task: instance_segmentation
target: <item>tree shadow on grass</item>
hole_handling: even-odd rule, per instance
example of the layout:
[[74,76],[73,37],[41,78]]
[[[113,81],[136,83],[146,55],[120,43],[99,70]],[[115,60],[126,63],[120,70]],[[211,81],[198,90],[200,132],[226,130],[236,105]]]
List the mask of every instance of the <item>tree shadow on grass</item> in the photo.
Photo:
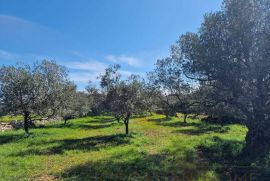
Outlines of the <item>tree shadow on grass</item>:
[[96,117],[93,119],[85,121],[87,123],[99,123],[97,124],[111,123],[117,121],[113,118],[108,118]]
[[79,123],[73,124],[75,123],[69,123],[65,124],[61,123],[46,125],[47,126],[39,128],[37,129],[42,129],[59,128],[63,128],[80,129],[101,129],[110,127],[116,124],[117,123],[109,123],[109,124],[105,122],[106,123],[100,124],[95,124],[83,123]]
[[213,132],[218,133],[224,133],[228,132],[230,128],[226,126],[224,126],[217,124],[213,124],[202,122],[179,122],[181,121],[175,122],[171,122],[172,119],[162,118],[158,119],[149,119],[149,121],[153,121],[154,122],[158,125],[162,126],[177,127],[177,128],[192,127],[188,129],[181,129],[173,131],[174,133],[178,133],[190,135],[199,135]]
[[166,117],[164,118],[152,119],[148,119],[148,121],[153,122],[154,122],[158,125],[162,126],[175,127],[180,127],[193,126],[198,124],[200,123],[189,122],[185,123],[180,120],[176,122],[171,122],[172,118],[171,117],[167,118]]
[[0,135],[0,145],[1,145],[13,142],[26,137],[24,136],[26,135],[20,134],[2,134],[4,135]]
[[[200,164],[195,159],[191,161],[183,159],[176,159],[174,154],[170,153],[151,154],[146,154],[146,153],[138,155],[139,153],[134,151],[130,151],[126,153],[121,153],[121,155],[117,155],[106,160],[91,162],[91,161],[84,164],[75,166],[63,171],[63,172],[58,174],[60,178],[66,180],[126,180],[124,181],[133,180],[197,180],[202,177],[208,171],[208,167],[204,167]],[[185,154],[196,154],[189,152]],[[132,158],[127,160],[126,158]]]
[[251,166],[246,160],[250,158],[244,158],[241,156],[243,148],[245,144],[245,141],[228,140],[224,140],[216,136],[214,136],[210,142],[202,144],[203,145],[198,146],[197,151],[200,156],[207,161],[212,168],[218,173],[219,173],[224,180],[260,180],[264,181],[269,180],[270,170],[263,168],[255,166]]
[[231,129],[228,127],[226,127],[218,125],[213,125],[202,123],[204,124],[195,124],[194,128],[179,130],[173,131],[176,133],[178,133],[190,135],[198,135],[210,133],[225,133],[229,131]]
[[72,139],[56,140],[47,142],[43,142],[42,145],[51,144],[57,144],[57,146],[50,147],[45,149],[40,149],[38,146],[35,150],[31,148],[25,151],[19,153],[11,156],[17,156],[38,155],[47,155],[62,154],[66,151],[75,150],[96,151],[98,150],[106,147],[106,148],[130,143],[130,138],[133,136],[127,136],[120,134],[118,135],[114,135],[100,136],[90,137],[78,139]]

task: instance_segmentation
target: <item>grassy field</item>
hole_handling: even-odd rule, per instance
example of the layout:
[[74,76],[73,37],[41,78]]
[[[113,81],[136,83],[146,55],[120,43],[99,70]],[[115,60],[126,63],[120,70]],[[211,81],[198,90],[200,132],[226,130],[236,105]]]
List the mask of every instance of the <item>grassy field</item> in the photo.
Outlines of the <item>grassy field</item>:
[[5,132],[0,134],[0,180],[117,180],[165,180],[166,177],[169,180],[219,180],[226,175],[226,168],[220,166],[228,165],[232,163],[234,157],[241,151],[244,139],[247,129],[240,125],[219,125],[204,123],[199,120],[188,119],[185,125],[180,118],[175,118],[167,119],[161,115],[155,115],[150,117],[132,119],[130,122],[130,128],[131,134],[128,136],[123,135],[124,131],[124,126],[109,117],[89,117],[71,120],[66,126],[62,122],[50,123],[44,128],[31,129],[31,134],[29,138],[24,137],[23,130]]

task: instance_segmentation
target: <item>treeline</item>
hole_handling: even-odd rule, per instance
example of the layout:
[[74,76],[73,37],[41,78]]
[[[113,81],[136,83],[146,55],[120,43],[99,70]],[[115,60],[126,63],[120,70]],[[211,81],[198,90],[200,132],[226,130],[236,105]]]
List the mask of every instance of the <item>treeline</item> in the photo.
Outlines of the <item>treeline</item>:
[[119,71],[120,65],[114,65],[107,68],[104,75],[100,75],[100,87],[99,89],[89,83],[85,91],[77,91],[76,86],[73,82],[69,80],[66,68],[53,61],[44,60],[44,61],[30,65],[18,64],[14,66],[2,66],[0,69],[0,96],[1,114],[23,115],[24,119],[24,128],[26,133],[29,134],[29,126],[32,121],[43,118],[51,119],[57,117],[62,117],[66,124],[67,120],[73,118],[81,117],[89,115],[111,114],[119,121],[123,121],[126,126],[126,134],[128,134],[128,125],[130,117],[134,114],[140,114],[147,110],[147,98],[145,86],[140,77],[133,75],[126,80],[122,80]]
[[86,88],[86,92],[77,92],[76,87],[67,77],[66,69],[51,61],[46,61],[30,66],[3,66],[0,70],[0,92],[1,112],[24,115],[25,131],[28,132],[27,122],[37,116],[51,117],[57,115],[65,119],[92,114],[110,113],[119,121],[123,121],[128,135],[128,127],[130,118],[135,114],[141,114],[148,111],[158,111],[170,116],[179,112],[184,114],[184,122],[188,114],[204,114],[216,120],[225,121],[229,119],[240,122],[248,127],[244,152],[251,157],[268,154],[270,143],[270,19],[270,1],[250,0],[224,0],[222,10],[206,14],[203,22],[198,32],[181,35],[178,41],[172,46],[170,55],[166,58],[157,61],[156,67],[144,80],[135,74],[124,80],[119,73],[120,65],[114,65],[107,68],[104,74],[100,76],[100,88],[96,88],[90,85]]

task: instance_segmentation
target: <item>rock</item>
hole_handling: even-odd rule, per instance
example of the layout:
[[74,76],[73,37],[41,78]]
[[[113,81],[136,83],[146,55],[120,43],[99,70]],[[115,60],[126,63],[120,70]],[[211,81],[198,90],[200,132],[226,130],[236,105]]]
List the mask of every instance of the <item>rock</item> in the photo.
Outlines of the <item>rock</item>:
[[[23,121],[19,121],[13,120],[15,121],[11,121],[9,124],[15,129],[19,129],[24,128],[24,122]],[[33,128],[36,127],[33,121],[29,120],[31,121],[28,121],[28,124],[29,128]]]
[[23,128],[24,127],[23,122],[18,121],[14,120],[15,121],[12,121],[9,123],[13,128],[18,129]]
[[4,131],[11,130],[14,128],[8,123],[0,123],[0,131],[3,132]]

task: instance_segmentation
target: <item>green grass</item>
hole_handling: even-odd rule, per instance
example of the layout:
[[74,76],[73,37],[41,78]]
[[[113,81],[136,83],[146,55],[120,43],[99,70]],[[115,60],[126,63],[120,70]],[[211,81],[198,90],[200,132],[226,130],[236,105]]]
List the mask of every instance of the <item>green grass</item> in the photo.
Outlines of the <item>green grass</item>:
[[[31,129],[31,135],[26,138],[22,130],[0,133],[0,180],[148,180],[219,180],[221,176],[217,168],[225,162],[228,158],[232,158],[240,152],[247,129],[240,125],[227,125],[223,126],[219,125],[204,123],[199,120],[188,119],[185,125],[180,118],[175,117],[167,120],[161,115],[155,115],[150,117],[132,119],[130,122],[130,130],[131,134],[128,136],[123,135],[124,131],[124,125],[120,124],[108,117],[89,117],[71,120],[65,127],[62,122],[48,124],[45,128],[41,128]],[[219,150],[222,149],[227,149],[226,154]]]
[[9,122],[15,120],[19,121],[20,119],[20,121],[23,120],[23,116],[19,115],[20,116],[0,116],[0,122]]

